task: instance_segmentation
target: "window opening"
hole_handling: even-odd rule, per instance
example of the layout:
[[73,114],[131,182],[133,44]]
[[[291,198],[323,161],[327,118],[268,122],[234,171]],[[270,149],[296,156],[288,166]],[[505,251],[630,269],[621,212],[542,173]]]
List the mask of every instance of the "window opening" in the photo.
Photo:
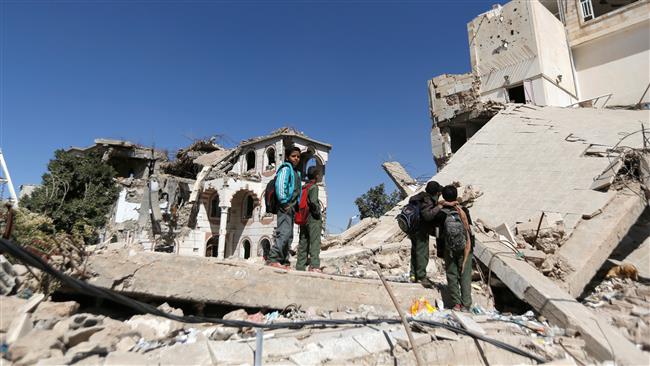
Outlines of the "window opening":
[[638,1],[639,0],[580,0],[582,15],[584,21],[592,20],[606,14]]
[[214,195],[211,200],[210,203],[210,217],[215,218],[216,218],[220,217],[221,211],[221,207],[219,206],[220,202],[219,197],[218,195]]
[[521,85],[510,88],[507,89],[509,102],[514,103],[518,103],[525,104],[526,102],[524,86]]
[[248,195],[245,199],[244,204],[244,208],[243,212],[244,212],[243,218],[245,219],[249,219],[253,217],[254,201],[252,195]]
[[269,240],[267,239],[262,239],[259,245],[258,254],[258,255],[264,257],[262,258],[266,259],[269,257],[271,245]]
[[269,148],[266,152],[267,162],[266,166],[266,170],[274,170],[276,166],[276,162],[275,149],[271,148]]
[[249,240],[245,240],[243,243],[244,253],[244,259],[246,259],[250,258],[250,253],[251,245]]
[[255,155],[255,151],[249,151],[246,155],[246,171],[254,170],[255,168],[256,159]]
[[217,257],[218,255],[218,236],[212,236],[208,241],[206,247],[206,257]]

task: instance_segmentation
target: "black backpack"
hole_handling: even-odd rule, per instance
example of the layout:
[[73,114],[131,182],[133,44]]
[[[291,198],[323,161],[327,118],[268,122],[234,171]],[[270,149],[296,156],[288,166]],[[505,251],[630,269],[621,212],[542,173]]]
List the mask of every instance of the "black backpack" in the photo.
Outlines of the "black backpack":
[[457,251],[465,248],[467,241],[467,231],[458,212],[453,208],[449,209],[444,207],[443,211],[447,214],[444,223],[444,236],[445,244],[450,250]]
[[279,203],[276,195],[275,188],[276,177],[268,182],[266,187],[264,191],[264,196],[266,212],[272,214],[277,214],[279,205]]
[[401,212],[397,215],[396,219],[401,230],[406,233],[410,234],[414,233],[417,229],[419,225],[420,221],[420,206],[419,202],[415,203],[410,202],[403,207]]

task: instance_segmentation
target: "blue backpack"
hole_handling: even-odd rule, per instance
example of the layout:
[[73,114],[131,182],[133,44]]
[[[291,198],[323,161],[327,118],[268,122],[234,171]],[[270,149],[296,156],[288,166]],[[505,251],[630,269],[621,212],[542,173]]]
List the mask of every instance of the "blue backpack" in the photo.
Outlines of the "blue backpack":
[[410,203],[410,202],[403,207],[401,212],[397,215],[396,219],[401,230],[407,234],[411,234],[415,232],[419,225],[420,221],[420,205],[417,203]]

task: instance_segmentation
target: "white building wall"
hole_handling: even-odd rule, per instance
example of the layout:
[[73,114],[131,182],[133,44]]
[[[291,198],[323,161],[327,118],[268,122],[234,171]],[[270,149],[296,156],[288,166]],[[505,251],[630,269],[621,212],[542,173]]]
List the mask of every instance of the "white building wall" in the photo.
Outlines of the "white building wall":
[[[607,105],[630,105],[638,103],[645,89],[650,82],[650,21],[646,21],[625,30],[579,45],[573,49],[574,60],[580,87],[581,99],[589,99],[605,94],[614,93]],[[650,103],[650,93],[646,93],[643,102]]]
[[[539,53],[540,71],[543,74],[549,79],[556,82],[557,88],[553,85],[545,85],[545,89],[548,93],[557,94],[553,95],[547,94],[546,99],[546,105],[561,106],[565,106],[572,103],[560,104],[555,104],[550,101],[557,99],[562,101],[567,92],[575,96],[576,92],[573,76],[568,43],[564,26],[551,12],[538,1],[530,1],[529,4],[533,21],[534,31],[537,44],[537,49]],[[554,88],[559,90],[551,92]],[[547,79],[545,84],[550,83]],[[552,89],[548,87],[554,86]]]
[[[179,244],[178,254],[189,255],[205,256],[207,240],[211,237],[219,234],[220,220],[209,217],[209,200],[215,192],[219,194],[220,206],[228,206],[228,221],[226,229],[226,240],[225,257],[244,258],[243,242],[249,239],[251,246],[250,257],[256,257],[260,251],[259,246],[264,239],[268,239],[272,245],[274,241],[273,235],[277,221],[275,215],[266,215],[263,194],[267,184],[275,175],[276,170],[284,158],[284,147],[281,135],[277,140],[265,140],[245,147],[232,170],[241,174],[246,167],[245,154],[252,150],[256,153],[255,171],[260,177],[260,181],[236,177],[221,177],[205,182],[197,216],[197,225]],[[298,147],[304,152],[310,147],[315,150],[315,155],[326,166],[328,159],[328,152],[316,146],[309,141],[293,136],[293,144]],[[254,194],[256,205],[251,219],[243,219],[242,204],[245,197],[242,190]],[[276,154],[276,166],[272,169],[266,169],[268,164],[266,154],[269,147],[274,147]],[[323,183],[320,189],[319,197],[324,206],[327,207],[327,193]],[[297,247],[299,239],[299,227],[294,225],[294,239],[292,243],[293,248]]]

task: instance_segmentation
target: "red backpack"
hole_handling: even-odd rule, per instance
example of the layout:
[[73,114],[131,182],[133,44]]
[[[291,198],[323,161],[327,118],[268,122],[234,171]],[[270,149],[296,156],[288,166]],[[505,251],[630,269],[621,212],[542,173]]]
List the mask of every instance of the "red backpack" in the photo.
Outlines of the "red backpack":
[[305,185],[302,189],[302,193],[298,209],[295,216],[295,223],[300,226],[304,225],[307,223],[310,213],[308,203],[308,191],[314,183],[312,182]]

